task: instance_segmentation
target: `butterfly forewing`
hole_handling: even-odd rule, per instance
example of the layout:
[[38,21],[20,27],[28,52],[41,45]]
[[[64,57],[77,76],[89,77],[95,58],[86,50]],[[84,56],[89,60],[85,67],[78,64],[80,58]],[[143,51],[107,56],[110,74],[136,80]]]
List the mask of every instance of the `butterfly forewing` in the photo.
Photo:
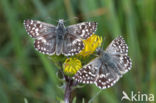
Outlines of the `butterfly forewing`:
[[[131,59],[127,56],[128,54],[128,48],[127,44],[126,44],[124,39],[122,39],[124,38],[120,36],[118,37],[112,41],[110,45],[106,48],[106,52],[107,52],[112,55],[112,57],[115,62],[115,59],[118,67],[117,69],[121,72],[119,73],[123,74],[126,73],[132,66],[132,64]],[[120,62],[117,62],[118,61]]]
[[123,54],[127,55],[128,53],[128,47],[123,38],[124,37],[118,36],[120,37],[115,38],[106,49],[106,52],[108,52],[112,54]]
[[55,32],[56,27],[53,25],[45,23],[40,21],[32,20],[24,20],[24,25],[27,32],[31,37],[35,38],[40,37],[46,35],[56,35]]
[[73,25],[67,27],[67,30],[69,34],[72,34],[83,39],[87,39],[89,37],[94,33],[95,33],[95,32],[97,28],[97,23],[95,22],[85,22],[81,23]]

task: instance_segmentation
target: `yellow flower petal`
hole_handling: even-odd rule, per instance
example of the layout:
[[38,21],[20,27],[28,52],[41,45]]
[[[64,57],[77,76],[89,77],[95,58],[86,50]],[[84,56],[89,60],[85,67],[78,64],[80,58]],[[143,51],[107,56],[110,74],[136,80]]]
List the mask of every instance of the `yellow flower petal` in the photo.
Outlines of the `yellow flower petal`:
[[76,58],[67,58],[64,63],[63,66],[64,73],[71,76],[75,74],[76,74],[76,73],[80,68],[81,70],[82,65],[80,60]]
[[102,37],[98,36],[99,35],[91,34],[93,35],[88,38],[89,39],[83,40],[85,48],[84,46],[84,49],[77,55],[86,56],[91,55],[96,49],[97,47],[101,46],[102,41]]

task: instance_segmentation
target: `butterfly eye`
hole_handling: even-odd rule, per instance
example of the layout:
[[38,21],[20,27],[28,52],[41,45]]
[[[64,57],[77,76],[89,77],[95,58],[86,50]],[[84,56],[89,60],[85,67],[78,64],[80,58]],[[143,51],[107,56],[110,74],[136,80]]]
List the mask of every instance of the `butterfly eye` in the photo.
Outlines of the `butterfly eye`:
[[96,49],[97,54],[100,55],[101,55],[103,51],[102,50],[100,47]]
[[100,47],[96,49],[96,52],[99,52],[100,51]]

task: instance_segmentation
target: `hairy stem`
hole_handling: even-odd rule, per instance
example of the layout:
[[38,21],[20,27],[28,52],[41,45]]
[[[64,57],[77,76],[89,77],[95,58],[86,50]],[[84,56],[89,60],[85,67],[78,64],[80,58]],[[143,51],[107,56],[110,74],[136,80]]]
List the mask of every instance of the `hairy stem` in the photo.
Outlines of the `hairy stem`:
[[64,99],[65,103],[70,103],[71,102],[71,98],[72,88],[71,81],[67,81],[69,82],[66,82],[65,92]]
[[72,101],[72,97],[73,87],[77,85],[77,83],[70,78],[71,77],[65,76],[66,84],[65,90],[64,99],[65,103],[71,103]]

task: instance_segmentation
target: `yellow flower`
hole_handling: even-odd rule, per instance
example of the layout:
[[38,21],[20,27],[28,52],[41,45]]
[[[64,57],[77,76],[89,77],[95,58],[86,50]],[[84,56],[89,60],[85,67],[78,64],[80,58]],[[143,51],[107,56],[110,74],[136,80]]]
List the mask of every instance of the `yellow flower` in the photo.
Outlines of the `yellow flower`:
[[81,70],[82,65],[80,60],[76,58],[67,58],[64,63],[63,66],[64,73],[71,76],[75,74],[76,74],[76,73],[80,68]]
[[99,35],[91,34],[93,35],[88,38],[89,39],[83,40],[85,48],[84,46],[84,49],[77,55],[86,56],[87,56],[91,54],[95,51],[97,47],[101,46],[102,41],[102,37],[98,36]]

